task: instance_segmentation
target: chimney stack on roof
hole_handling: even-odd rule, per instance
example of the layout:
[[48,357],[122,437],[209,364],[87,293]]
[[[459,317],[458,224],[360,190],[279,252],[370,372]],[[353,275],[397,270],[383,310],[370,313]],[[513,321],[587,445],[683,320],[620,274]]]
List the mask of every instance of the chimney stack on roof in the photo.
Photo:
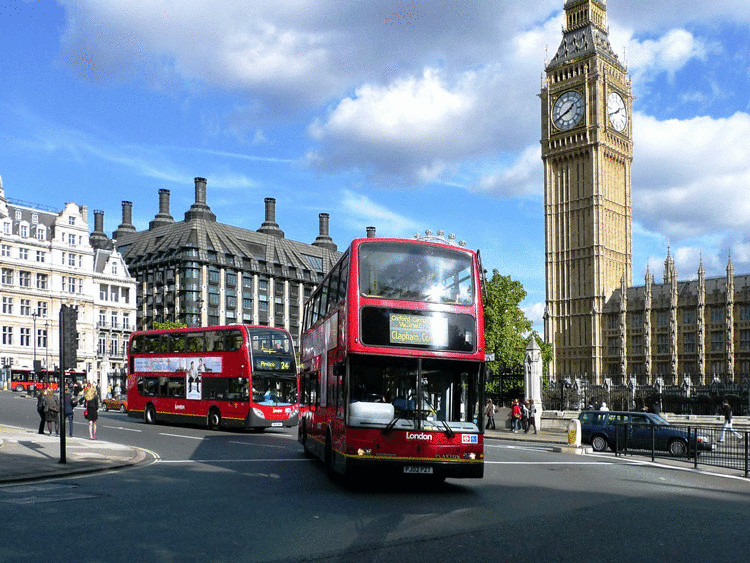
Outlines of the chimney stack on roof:
[[108,249],[110,246],[110,242],[104,231],[103,225],[104,223],[104,212],[101,210],[94,210],[94,230],[89,237],[89,242],[92,247],[96,249]]
[[376,238],[376,228],[372,226],[368,226],[370,227],[366,227],[367,238]]
[[170,203],[170,191],[167,189],[159,189],[159,212],[149,224],[149,230],[166,225],[174,223],[174,220],[169,211]]
[[216,221],[216,217],[207,204],[207,190],[206,188],[207,182],[206,178],[196,177],[194,178],[195,188],[195,202],[185,214],[185,221],[189,221],[193,219],[202,219],[214,222]]
[[337,246],[329,235],[329,213],[319,213],[319,234],[312,244],[319,247],[326,248],[332,251],[337,251]]
[[280,238],[284,238],[284,233],[276,222],[276,215],[275,211],[276,201],[274,198],[267,197],[265,200],[265,220],[261,226],[257,231],[263,233]]
[[136,230],[132,222],[132,202],[128,201],[122,201],[122,223],[118,227],[118,228],[113,234],[113,238],[118,239],[123,233],[136,232]]

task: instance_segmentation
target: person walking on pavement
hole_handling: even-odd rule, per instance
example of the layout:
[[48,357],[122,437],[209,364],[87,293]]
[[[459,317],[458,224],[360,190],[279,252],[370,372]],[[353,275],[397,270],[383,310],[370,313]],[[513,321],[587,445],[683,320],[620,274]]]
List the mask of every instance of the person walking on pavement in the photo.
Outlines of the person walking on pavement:
[[526,433],[528,429],[528,423],[529,413],[526,400],[522,400],[520,403],[521,415],[521,427]]
[[535,405],[533,399],[529,399],[528,408],[528,423],[525,431],[527,434],[533,425],[534,430],[534,434],[537,434],[537,427],[536,422],[537,410]]
[[96,423],[98,419],[98,412],[99,406],[98,395],[96,389],[93,385],[89,384],[84,391],[84,396],[86,408],[85,415],[89,423],[89,434],[91,440],[96,440]]
[[55,428],[55,435],[59,437],[59,419],[60,405],[57,397],[50,387],[45,388],[45,409],[47,422],[47,426],[51,436],[53,423]]
[[46,422],[45,401],[45,396],[44,392],[38,392],[37,397],[37,411],[40,417],[40,422],[38,430],[38,434],[43,434],[46,432],[44,430]]
[[729,429],[732,433],[737,439],[742,439],[742,435],[732,428],[732,410],[728,400],[724,399],[722,406],[722,412],[725,420],[722,429],[720,437],[718,441],[719,443],[723,442],[726,430]]
[[515,433],[519,430],[522,415],[518,400],[519,399],[514,399],[512,403],[511,416],[511,431]]
[[64,415],[67,419],[68,431],[68,436],[73,438],[73,429],[74,407],[75,405],[70,390],[69,386],[66,386],[66,390],[64,396]]
[[486,425],[486,429],[496,429],[494,416],[495,412],[495,407],[491,399],[487,398],[487,404],[485,410],[485,415],[487,420]]

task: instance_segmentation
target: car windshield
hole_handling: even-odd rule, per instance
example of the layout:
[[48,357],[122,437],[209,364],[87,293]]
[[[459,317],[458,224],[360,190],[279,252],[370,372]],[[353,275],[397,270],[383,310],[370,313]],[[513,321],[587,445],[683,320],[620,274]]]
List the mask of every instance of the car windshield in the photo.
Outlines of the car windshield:
[[655,414],[651,414],[651,419],[656,425],[663,426],[670,426],[669,422],[660,416]]

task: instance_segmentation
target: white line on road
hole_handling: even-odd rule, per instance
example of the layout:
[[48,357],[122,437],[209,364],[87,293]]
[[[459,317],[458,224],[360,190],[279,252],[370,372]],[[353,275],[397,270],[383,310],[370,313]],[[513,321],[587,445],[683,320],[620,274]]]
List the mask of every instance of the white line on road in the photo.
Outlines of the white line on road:
[[143,432],[142,430],[123,427],[109,426],[103,426],[101,427],[105,428],[128,431],[140,433]]
[[284,449],[288,448],[288,446],[284,446],[265,444],[254,443],[250,442],[234,441],[231,440],[227,442],[236,444],[254,446],[258,447],[275,448]]
[[616,462],[596,461],[489,461],[485,460],[485,464],[515,465],[614,465]]
[[174,434],[166,433],[159,433],[159,435],[173,437],[190,439],[197,440],[204,440],[204,437],[200,437],[183,435]]

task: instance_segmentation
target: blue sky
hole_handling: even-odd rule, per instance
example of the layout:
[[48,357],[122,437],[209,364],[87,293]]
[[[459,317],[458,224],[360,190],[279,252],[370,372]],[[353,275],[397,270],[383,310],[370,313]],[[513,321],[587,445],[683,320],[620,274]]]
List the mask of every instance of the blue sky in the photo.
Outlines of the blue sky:
[[[318,233],[318,213],[330,213],[330,234],[341,249],[373,225],[381,236],[411,236],[416,232],[444,230],[482,251],[485,266],[521,281],[529,295],[522,305],[540,332],[544,300],[543,170],[540,155],[539,91],[546,58],[552,58],[561,39],[563,0],[380,2],[207,0],[0,1],[1,94],[0,103],[0,171],[7,197],[61,208],[69,200],[86,206],[105,211],[105,230],[110,234],[121,223],[121,200],[133,201],[133,221],[140,230],[158,213],[158,189],[171,190],[171,214],[179,221],[194,199],[193,177],[208,178],[208,202],[220,221],[256,230],[263,221],[265,196],[277,198],[276,219],[288,237],[312,243]],[[729,252],[737,273],[750,273],[750,6],[747,1],[608,0],[610,40],[629,68],[634,90],[633,255],[634,284],[642,286],[647,264],[659,283],[668,244],[681,280],[695,278],[701,256],[709,276],[723,276]]]

